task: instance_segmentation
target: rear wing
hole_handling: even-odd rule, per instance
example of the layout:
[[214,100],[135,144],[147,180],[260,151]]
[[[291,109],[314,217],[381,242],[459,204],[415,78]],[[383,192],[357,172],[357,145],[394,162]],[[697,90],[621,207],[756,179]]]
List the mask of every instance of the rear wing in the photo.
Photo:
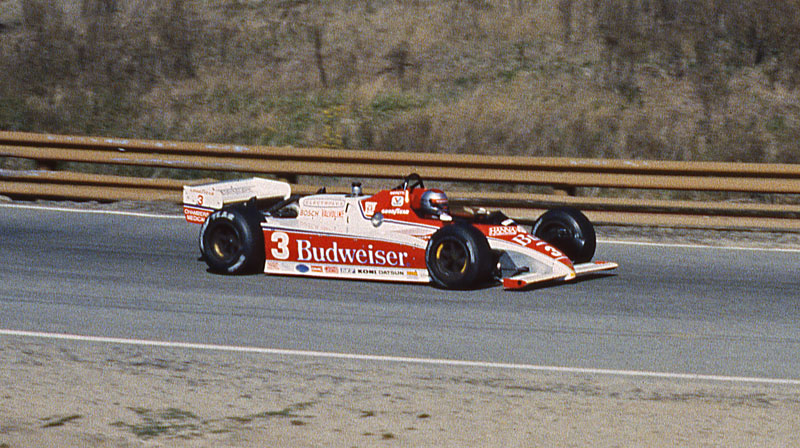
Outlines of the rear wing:
[[279,200],[288,198],[291,194],[291,187],[287,182],[258,178],[228,181],[199,185],[183,186],[183,196],[184,214],[187,221],[193,223],[203,223],[212,212],[231,204],[247,201],[254,198],[259,201],[271,199]]

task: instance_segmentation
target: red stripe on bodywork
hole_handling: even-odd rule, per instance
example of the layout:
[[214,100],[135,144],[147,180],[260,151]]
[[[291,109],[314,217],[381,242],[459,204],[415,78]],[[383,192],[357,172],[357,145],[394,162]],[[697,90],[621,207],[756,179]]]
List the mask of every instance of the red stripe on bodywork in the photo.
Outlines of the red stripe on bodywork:
[[359,238],[315,234],[285,230],[275,230],[264,228],[265,253],[268,260],[290,261],[302,263],[322,263],[344,265],[382,267],[396,267],[425,269],[425,249],[397,243]]

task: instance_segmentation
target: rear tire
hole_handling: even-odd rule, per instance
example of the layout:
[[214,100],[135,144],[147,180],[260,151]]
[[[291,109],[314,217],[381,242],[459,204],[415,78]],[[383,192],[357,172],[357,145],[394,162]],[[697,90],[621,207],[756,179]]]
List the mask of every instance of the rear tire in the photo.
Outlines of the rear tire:
[[589,220],[582,212],[570,207],[563,207],[550,210],[542,215],[535,223],[532,232],[537,237],[551,244],[568,256],[573,263],[580,263],[589,262],[595,254],[596,246],[596,236],[594,227]]
[[477,229],[471,225],[459,224],[451,224],[441,228],[434,234],[428,244],[426,251],[426,262],[429,273],[434,283],[441,287],[449,289],[466,289],[473,288],[485,282],[489,277],[492,271],[493,256],[485,236]]
[[212,272],[231,274],[242,274],[256,272],[263,269],[265,258],[265,249],[262,231],[260,225],[262,217],[259,211],[254,208],[243,206],[237,206],[215,211],[208,217],[200,231],[199,242],[203,258]]

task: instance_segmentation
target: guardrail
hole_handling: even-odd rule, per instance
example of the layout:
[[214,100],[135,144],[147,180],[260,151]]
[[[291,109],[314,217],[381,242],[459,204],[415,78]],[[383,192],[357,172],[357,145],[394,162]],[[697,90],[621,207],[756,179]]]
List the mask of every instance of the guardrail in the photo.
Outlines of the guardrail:
[[[393,181],[415,171],[427,180],[455,182],[459,185],[480,184],[472,189],[480,192],[448,192],[453,203],[474,206],[497,207],[522,220],[534,219],[544,209],[561,205],[570,205],[583,209],[596,223],[605,224],[800,231],[800,170],[800,165],[733,163],[643,161],[467,155],[253,146],[35,134],[14,132],[0,132],[0,156],[35,160],[40,167],[53,168],[60,162],[164,168],[210,172],[235,172],[272,175],[292,179],[302,175],[344,178],[386,178]],[[109,201],[114,200],[155,200],[179,202],[181,187],[187,180],[157,179],[36,169],[27,171],[0,170],[0,193],[14,197],[43,197]],[[765,195],[771,201],[747,202],[635,199],[612,197],[582,197],[575,194],[586,188],[606,190],[644,190],[687,191]],[[555,194],[528,194],[491,191],[494,185],[531,185],[552,187]],[[294,186],[295,191],[310,192],[312,187]]]

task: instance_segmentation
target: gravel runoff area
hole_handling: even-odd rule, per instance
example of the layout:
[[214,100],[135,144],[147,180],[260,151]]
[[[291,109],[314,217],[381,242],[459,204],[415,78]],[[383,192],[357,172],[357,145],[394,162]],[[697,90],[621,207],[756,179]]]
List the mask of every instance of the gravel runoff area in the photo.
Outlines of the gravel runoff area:
[[679,446],[800,446],[800,385],[776,385],[511,370],[498,368],[435,366],[381,361],[336,360],[307,357],[136,346],[99,342],[56,341],[16,336],[0,336],[0,447],[428,447]]
[[[96,342],[78,342],[0,335],[0,448],[39,447],[413,447],[654,446],[800,446],[800,386],[686,379],[662,379],[595,374],[561,373],[479,367],[438,366],[379,361],[363,361],[187,349],[146,347]],[[597,230],[602,238],[638,241],[800,248],[799,235],[606,227]],[[102,204],[58,202],[43,205],[180,214],[172,205],[131,203]]]

